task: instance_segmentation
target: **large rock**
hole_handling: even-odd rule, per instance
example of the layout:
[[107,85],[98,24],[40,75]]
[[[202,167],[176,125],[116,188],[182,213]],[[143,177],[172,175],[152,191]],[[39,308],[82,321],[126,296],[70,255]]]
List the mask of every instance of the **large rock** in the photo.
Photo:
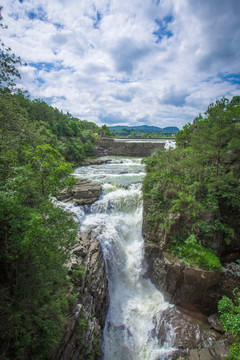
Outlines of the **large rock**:
[[93,182],[89,180],[83,179],[78,179],[78,180],[75,186],[69,191],[64,190],[58,197],[58,200],[66,202],[72,202],[76,204],[77,205],[89,205],[98,200],[101,194],[102,190],[102,186],[98,183]]

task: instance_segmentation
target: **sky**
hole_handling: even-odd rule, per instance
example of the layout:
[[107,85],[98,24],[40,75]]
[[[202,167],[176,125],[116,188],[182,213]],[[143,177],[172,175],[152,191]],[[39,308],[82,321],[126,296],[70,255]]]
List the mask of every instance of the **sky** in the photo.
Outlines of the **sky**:
[[240,0],[9,0],[1,0],[3,23],[9,28],[1,31],[1,40],[28,64],[20,68],[21,80],[17,80],[17,85],[28,90],[32,98],[40,98],[50,105],[79,118],[94,122],[100,125],[152,125],[161,127],[172,126],[182,127],[200,113],[204,114],[209,104],[223,97],[229,98],[240,93]]

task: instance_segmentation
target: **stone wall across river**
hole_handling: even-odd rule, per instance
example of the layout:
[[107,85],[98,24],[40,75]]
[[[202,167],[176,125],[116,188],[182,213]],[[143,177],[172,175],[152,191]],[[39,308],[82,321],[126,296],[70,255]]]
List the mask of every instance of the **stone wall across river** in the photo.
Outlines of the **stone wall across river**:
[[163,150],[165,146],[165,141],[158,141],[154,142],[150,140],[148,141],[126,140],[118,141],[115,139],[108,138],[104,138],[97,141],[96,144],[96,148],[99,156],[118,156],[141,157],[146,157],[151,155],[158,150]]

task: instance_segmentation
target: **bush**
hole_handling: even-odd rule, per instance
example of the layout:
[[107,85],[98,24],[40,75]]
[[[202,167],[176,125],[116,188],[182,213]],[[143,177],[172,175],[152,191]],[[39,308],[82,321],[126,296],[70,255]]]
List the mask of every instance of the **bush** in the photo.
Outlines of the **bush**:
[[234,292],[234,300],[229,299],[227,296],[223,296],[223,298],[219,301],[218,306],[218,310],[220,314],[220,319],[222,323],[224,330],[229,332],[235,336],[235,340],[231,347],[231,354],[226,359],[233,360],[240,360],[240,293],[235,291]]
[[219,271],[221,268],[221,264],[218,257],[214,253],[213,251],[207,248],[202,246],[199,243],[198,244],[194,235],[190,235],[186,240],[182,242],[178,242],[177,239],[173,240],[169,248],[170,252],[187,262],[191,265],[196,265],[204,269],[208,270]]

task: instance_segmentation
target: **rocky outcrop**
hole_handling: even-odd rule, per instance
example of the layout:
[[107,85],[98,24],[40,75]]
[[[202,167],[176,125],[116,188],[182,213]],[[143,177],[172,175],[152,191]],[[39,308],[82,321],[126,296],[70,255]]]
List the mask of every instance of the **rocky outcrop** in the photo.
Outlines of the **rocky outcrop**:
[[70,191],[65,191],[67,190],[62,191],[60,195],[58,196],[58,200],[66,202],[72,202],[76,204],[74,205],[89,205],[98,200],[101,194],[102,190],[102,188],[100,184],[84,179],[78,179],[77,183],[74,186]]
[[220,272],[207,271],[196,267],[192,267],[184,263],[167,252],[162,252],[157,244],[151,244],[147,243],[145,246],[145,256],[148,266],[148,270],[147,274],[158,289],[164,293],[166,298],[171,302],[177,304],[183,304],[188,303],[196,306],[203,310],[206,314],[216,310],[216,300],[215,296],[212,296],[216,287],[219,283],[220,277],[221,276]]
[[99,243],[97,239],[97,234],[91,231],[78,234],[78,240],[72,250],[72,256],[71,261],[68,265],[69,273],[74,281],[74,288],[70,290],[77,292],[77,302],[72,317],[66,326],[65,332],[60,346],[57,352],[53,357],[54,360],[85,360],[89,359],[98,360],[102,358],[100,342],[108,308],[108,284],[105,272],[105,267]]
[[162,313],[162,319],[161,324],[157,332],[157,336],[159,337],[160,344],[164,344],[167,340],[169,333],[174,332],[174,340],[172,344],[175,350],[171,356],[171,360],[179,359],[200,360],[222,360],[226,358],[226,354],[230,354],[229,347],[233,340],[232,338],[216,331],[208,326],[208,320],[197,308],[188,305],[184,307],[178,306],[174,306],[169,308]]

